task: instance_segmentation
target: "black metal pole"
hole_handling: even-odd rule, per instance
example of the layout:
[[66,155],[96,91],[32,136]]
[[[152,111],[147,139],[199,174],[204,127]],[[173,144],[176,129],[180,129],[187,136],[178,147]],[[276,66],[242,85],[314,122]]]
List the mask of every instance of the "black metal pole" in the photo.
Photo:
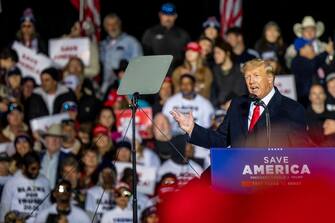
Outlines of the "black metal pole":
[[137,105],[138,101],[139,94],[136,92],[135,94],[134,92],[132,99],[131,99],[132,119],[132,166],[133,170],[132,172],[133,178],[132,182],[133,196],[133,222],[136,223],[138,222],[137,209],[137,179],[136,160],[136,143],[135,132],[136,130],[135,116],[138,104]]

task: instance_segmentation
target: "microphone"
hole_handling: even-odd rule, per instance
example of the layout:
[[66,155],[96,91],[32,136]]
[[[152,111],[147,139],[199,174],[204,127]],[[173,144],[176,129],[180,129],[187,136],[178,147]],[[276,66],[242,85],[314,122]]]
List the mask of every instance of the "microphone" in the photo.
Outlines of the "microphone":
[[266,118],[267,142],[267,147],[269,148],[271,144],[271,124],[269,110],[267,105],[260,99],[255,95],[253,94],[249,94],[249,98],[255,105],[262,106],[264,109]]

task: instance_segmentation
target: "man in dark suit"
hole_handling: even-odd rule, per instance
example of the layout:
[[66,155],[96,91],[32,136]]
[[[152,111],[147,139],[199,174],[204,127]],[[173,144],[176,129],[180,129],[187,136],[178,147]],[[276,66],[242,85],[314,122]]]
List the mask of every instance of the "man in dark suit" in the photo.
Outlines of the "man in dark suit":
[[[278,90],[274,87],[274,74],[273,69],[269,64],[262,60],[258,59],[254,59],[244,64],[242,71],[250,94],[233,99],[223,122],[216,131],[204,128],[194,123],[193,114],[185,115],[175,110],[171,111],[172,115],[182,129],[190,136],[189,142],[199,146],[207,148],[220,147],[278,147],[301,146],[309,145],[309,141],[306,135],[306,124],[304,108],[298,103],[280,94]],[[266,125],[266,117],[267,109],[270,119]]]

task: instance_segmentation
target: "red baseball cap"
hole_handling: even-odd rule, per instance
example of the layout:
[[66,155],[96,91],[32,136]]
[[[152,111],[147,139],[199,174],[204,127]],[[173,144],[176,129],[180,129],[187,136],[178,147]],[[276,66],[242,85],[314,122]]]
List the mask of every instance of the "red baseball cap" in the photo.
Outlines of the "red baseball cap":
[[197,52],[201,52],[201,46],[196,42],[189,42],[186,46],[186,51],[189,50],[191,50]]
[[93,132],[93,137],[95,137],[99,135],[99,134],[103,134],[104,135],[109,136],[109,129],[106,127],[100,124],[98,124],[94,127]]
[[116,102],[118,101],[122,101],[124,98],[124,96],[118,95],[116,90],[111,90],[108,95],[106,101],[104,103],[105,106],[108,106],[113,107]]

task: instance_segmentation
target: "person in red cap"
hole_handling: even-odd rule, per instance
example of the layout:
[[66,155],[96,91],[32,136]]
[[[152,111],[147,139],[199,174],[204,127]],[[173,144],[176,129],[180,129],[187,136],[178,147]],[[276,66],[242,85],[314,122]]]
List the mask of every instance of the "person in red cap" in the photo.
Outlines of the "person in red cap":
[[98,152],[98,157],[100,161],[105,159],[112,160],[114,159],[115,155],[115,151],[113,148],[113,142],[110,137],[111,132],[108,128],[100,124],[97,124],[94,128],[92,133],[93,137],[93,146]]
[[179,85],[179,81],[181,76],[186,73],[193,75],[196,79],[196,92],[205,97],[210,98],[211,86],[213,78],[212,74],[209,68],[204,65],[201,54],[201,49],[200,45],[196,42],[189,42],[186,47],[184,64],[180,66],[175,69],[172,75],[172,79],[175,89],[175,93],[180,91]]
[[[97,122],[103,126],[107,127],[109,131],[110,131],[109,136],[113,141],[117,141],[121,136],[121,133],[118,132],[116,128],[116,117],[113,108],[112,108],[109,106],[104,106],[101,110],[99,115],[98,118]],[[119,100],[119,96],[118,95],[114,95],[115,97],[115,102]]]

